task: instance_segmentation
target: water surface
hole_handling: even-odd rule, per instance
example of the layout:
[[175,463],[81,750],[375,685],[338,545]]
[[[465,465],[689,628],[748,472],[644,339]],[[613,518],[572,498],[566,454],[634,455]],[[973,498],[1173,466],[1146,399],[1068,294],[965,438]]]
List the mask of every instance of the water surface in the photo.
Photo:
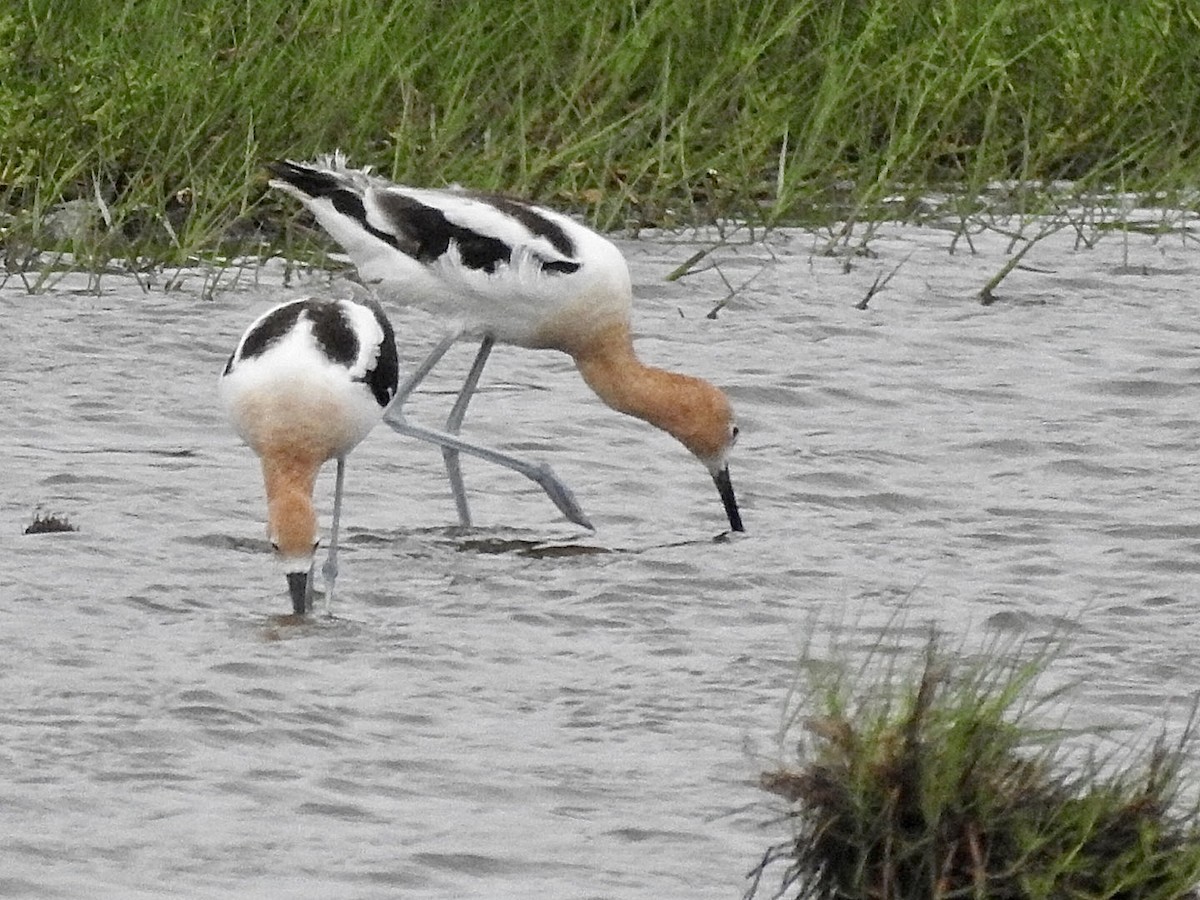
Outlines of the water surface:
[[[897,226],[883,229],[867,259],[819,256],[821,238],[794,230],[713,253],[720,266],[669,284],[661,279],[704,242],[670,235],[623,243],[635,272],[637,348],[648,361],[705,376],[730,390],[743,432],[731,467],[749,533],[730,540],[712,481],[670,438],[601,406],[563,356],[504,348],[495,353],[466,424],[470,436],[554,465],[598,525],[594,535],[572,527],[518,475],[465,461],[477,530],[458,534],[437,450],[377,429],[349,459],[342,571],[333,619],[290,623],[284,580],[269,559],[258,465],[222,420],[215,379],[243,328],[272,302],[345,288],[324,275],[284,285],[277,265],[213,287],[210,273],[183,273],[181,285],[65,274],[36,295],[11,276],[1,287],[4,492],[0,492],[0,769],[0,827],[6,839],[0,896],[739,898],[747,871],[784,832],[755,778],[784,752],[776,737],[802,645],[917,649],[932,622],[955,644],[1069,635],[1050,679],[1081,679],[1070,718],[1083,728],[1180,726],[1200,675],[1196,646],[1200,558],[1198,253],[1181,236],[1111,236],[1081,251],[1066,232],[1036,247],[985,309],[972,296],[1004,261],[1005,238],[977,235],[973,256],[941,229]],[[452,353],[413,410],[430,423],[445,413],[472,349]],[[434,322],[394,313],[403,364],[411,365],[438,336]],[[78,525],[74,534],[22,535],[39,506]],[[900,266],[886,289],[856,309],[874,280]],[[318,485],[323,524],[328,522],[332,467]],[[729,284],[747,286],[712,320]]]

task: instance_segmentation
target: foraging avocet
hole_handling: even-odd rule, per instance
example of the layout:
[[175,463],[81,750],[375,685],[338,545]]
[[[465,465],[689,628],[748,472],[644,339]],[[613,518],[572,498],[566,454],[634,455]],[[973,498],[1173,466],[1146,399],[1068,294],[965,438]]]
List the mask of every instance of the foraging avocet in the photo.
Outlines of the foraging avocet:
[[397,391],[398,362],[392,327],[376,300],[304,299],[280,304],[260,316],[243,335],[220,377],[220,394],[235,430],[260,458],[267,495],[269,537],[285,570],[294,611],[301,615],[312,608],[317,523],[312,494],[318,471],[326,460],[337,459],[335,494],[328,555],[323,568],[326,609],[332,598],[337,571],[338,535],[346,455],[373,429]]
[[[340,152],[306,163],[282,160],[269,164],[273,184],[300,199],[352,259],[362,277],[383,299],[423,308],[455,321],[453,328],[403,385],[384,419],[395,431],[442,444],[461,522],[470,522],[458,464],[458,450],[478,453],[483,449],[457,438],[457,432],[491,348],[496,341],[536,349],[556,349],[570,354],[588,385],[610,407],[649,422],[674,436],[705,465],[717,485],[732,531],[744,530],[729,474],[726,456],[738,433],[726,394],[705,380],[644,365],[634,353],[630,330],[631,283],[626,261],[613,243],[564,215],[506,197],[460,190],[417,189],[396,185],[366,170],[351,169]],[[482,339],[480,348],[442,433],[406,422],[401,405],[456,340],[463,337]]]

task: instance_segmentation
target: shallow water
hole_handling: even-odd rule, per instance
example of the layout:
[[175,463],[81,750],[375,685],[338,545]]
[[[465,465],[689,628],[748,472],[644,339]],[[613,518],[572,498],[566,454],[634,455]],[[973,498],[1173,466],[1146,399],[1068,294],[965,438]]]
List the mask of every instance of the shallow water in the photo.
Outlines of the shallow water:
[[[572,527],[519,476],[464,461],[478,529],[458,534],[437,450],[377,429],[349,459],[342,570],[332,618],[292,623],[284,580],[269,560],[258,466],[229,430],[216,403],[215,378],[242,329],[271,302],[342,287],[321,276],[284,288],[276,265],[218,286],[191,272],[170,290],[117,276],[64,276],[35,296],[11,276],[0,289],[7,342],[0,368],[6,489],[0,496],[0,734],[0,828],[6,837],[0,896],[738,898],[765,847],[787,835],[755,778],[787,750],[776,737],[803,646],[838,659],[877,644],[904,654],[920,646],[932,621],[953,646],[1067,635],[1049,680],[1080,679],[1069,717],[1080,728],[1181,726],[1200,672],[1195,654],[1200,568],[1198,251],[1186,236],[1107,235],[1093,250],[1077,250],[1066,232],[1037,246],[985,309],[973,296],[1004,260],[1004,238],[977,235],[972,256],[943,229],[884,227],[866,259],[815,255],[822,239],[795,230],[713,253],[720,266],[669,284],[661,279],[704,243],[670,236],[625,243],[636,281],[638,347],[647,360],[704,375],[730,389],[743,433],[731,468],[749,533],[729,541],[712,481],[670,438],[603,408],[562,356],[510,349],[495,352],[466,428],[472,436],[554,465],[598,526],[594,535]],[[436,422],[472,352],[452,354],[414,412]],[[402,360],[410,365],[437,336],[433,323],[396,313]],[[39,506],[78,525],[74,534],[22,535]],[[877,277],[900,268],[865,311],[854,308]],[[725,284],[746,285],[714,321],[704,315],[727,295]],[[333,467],[319,485],[326,523]]]

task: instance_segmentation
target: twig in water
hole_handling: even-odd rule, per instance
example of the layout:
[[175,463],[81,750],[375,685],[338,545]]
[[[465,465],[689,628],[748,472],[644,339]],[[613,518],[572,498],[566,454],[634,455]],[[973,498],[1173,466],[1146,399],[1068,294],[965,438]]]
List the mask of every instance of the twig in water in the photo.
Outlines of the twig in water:
[[205,268],[203,284],[200,293],[202,299],[208,301],[214,300],[221,281],[222,271],[221,267],[209,265]]
[[693,254],[669,274],[664,279],[669,282],[675,281],[690,273],[696,264],[698,263],[713,250],[721,246],[723,241],[709,248],[702,249]]
[[1031,238],[1015,253],[1009,259],[1006,263],[984,286],[978,294],[982,305],[990,305],[998,299],[994,294],[994,290],[1017,266],[1022,258],[1037,242],[1037,238]]
[[994,294],[994,290],[1013,270],[1017,268],[1024,256],[1033,246],[1048,236],[1073,223],[1067,213],[1061,212],[1049,222],[1043,226],[1033,237],[1025,239],[1025,244],[1011,256],[1005,264],[983,287],[978,294],[982,305],[990,305],[998,299]]
[[[752,900],[756,894],[766,870],[780,860],[790,860],[793,850],[791,842],[770,846],[756,866],[745,874],[751,880],[742,900]],[[777,898],[782,896],[783,889],[772,896]],[[786,875],[784,887],[786,889]]]
[[959,227],[955,232],[950,244],[949,253],[953,256],[960,238],[965,238],[971,255],[976,255],[977,252],[969,230],[970,225],[968,217],[966,213],[959,211]]
[[41,266],[37,276],[32,283],[22,273],[20,276],[28,293],[34,295],[43,293],[63,278],[66,271],[70,268],[62,265],[65,255],[65,251],[57,251],[52,261],[47,263],[40,259],[40,254],[38,260]]
[[897,273],[904,266],[916,251],[912,251],[885,276],[877,275],[874,282],[862,300],[855,304],[855,308],[859,310],[866,310],[871,299],[878,293],[882,291]]
[[855,223],[853,219],[849,218],[836,227],[830,226],[830,237],[821,248],[817,251],[817,255],[824,256],[836,256],[836,246],[843,241],[848,241],[850,235],[852,234]]
[[709,311],[706,318],[715,320],[719,312],[739,293],[746,288],[762,274],[768,268],[768,263],[764,262],[757,271],[736,288],[733,288],[725,277],[719,265],[714,264],[714,268],[725,285],[728,292],[726,296]]
[[144,281],[138,269],[138,262],[136,258],[131,258],[127,261],[126,270],[126,274],[131,275],[134,279],[144,294],[150,294],[151,288],[152,272]]

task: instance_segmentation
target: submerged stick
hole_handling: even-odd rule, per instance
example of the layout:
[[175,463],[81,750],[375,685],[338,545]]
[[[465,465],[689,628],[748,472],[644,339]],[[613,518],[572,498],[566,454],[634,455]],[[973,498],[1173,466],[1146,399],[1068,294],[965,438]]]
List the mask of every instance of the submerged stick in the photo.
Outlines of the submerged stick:
[[898,272],[911,258],[915,251],[912,251],[901,261],[885,276],[881,275],[877,275],[873,283],[862,300],[855,304],[855,308],[861,310],[866,310],[870,301],[877,293],[881,292]]
[[1037,242],[1039,238],[1033,238],[1028,240],[1022,248],[1010,257],[1006,263],[983,287],[978,294],[981,304],[985,306],[990,305],[998,299],[994,294],[994,290],[1017,266],[1023,257]]
[[665,277],[666,281],[671,282],[675,281],[690,273],[694,266],[698,263],[714,249],[720,246],[719,244],[712,247],[699,250],[691,256]]
[[706,318],[715,320],[722,309],[739,293],[746,288],[766,270],[768,264],[764,263],[758,270],[735,289],[730,284],[721,271],[719,266],[713,266],[725,284],[728,292],[726,296],[720,301],[707,313]]
[[[995,288],[1018,266],[1025,255],[1033,246],[1045,238],[1072,223],[1070,217],[1065,214],[1059,214],[1047,224],[1041,228],[1037,234],[1031,238],[1025,239],[1027,243],[1014,253],[1001,269],[985,284],[978,294],[981,304],[985,306],[990,305],[998,299],[994,293]],[[1014,236],[1014,241],[1019,237],[1019,233]]]

